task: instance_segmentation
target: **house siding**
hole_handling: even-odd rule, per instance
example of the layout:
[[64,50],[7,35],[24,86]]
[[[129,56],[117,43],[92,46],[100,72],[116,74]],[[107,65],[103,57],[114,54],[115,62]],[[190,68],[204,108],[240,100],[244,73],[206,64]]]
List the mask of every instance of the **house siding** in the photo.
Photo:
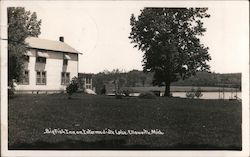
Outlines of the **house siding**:
[[[65,53],[71,57],[71,58],[72,59],[68,60],[68,64],[67,66],[63,65],[63,52],[47,51],[42,51],[45,52],[50,56],[46,59],[46,63],[36,63],[36,59],[37,51],[36,49],[31,49],[28,51],[30,51],[32,55],[30,56],[29,63],[25,66],[26,70],[29,70],[29,85],[23,85],[19,84],[16,86],[16,90],[19,91],[27,91],[54,90],[65,90],[66,86],[61,84],[61,73],[64,72],[69,72],[70,74],[70,79],[78,75],[78,54],[69,53]],[[44,85],[37,85],[36,82],[36,72],[37,70],[41,70],[46,71],[46,84]]]

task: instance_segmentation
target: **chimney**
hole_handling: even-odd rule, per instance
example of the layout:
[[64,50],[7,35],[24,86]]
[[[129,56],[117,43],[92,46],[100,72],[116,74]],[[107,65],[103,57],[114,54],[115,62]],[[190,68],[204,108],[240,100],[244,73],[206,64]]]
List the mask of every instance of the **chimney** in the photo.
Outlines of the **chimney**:
[[64,37],[62,36],[60,36],[59,39],[60,42],[64,42]]

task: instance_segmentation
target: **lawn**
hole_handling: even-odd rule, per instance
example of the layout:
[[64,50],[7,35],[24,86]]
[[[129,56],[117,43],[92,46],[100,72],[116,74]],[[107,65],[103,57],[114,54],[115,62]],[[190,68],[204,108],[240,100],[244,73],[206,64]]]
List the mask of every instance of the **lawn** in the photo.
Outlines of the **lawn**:
[[[136,97],[132,97],[120,99],[110,96],[100,96],[77,94],[73,95],[74,99],[70,100],[63,94],[53,94],[51,95],[18,95],[14,98],[9,100],[8,110],[9,126],[9,149],[80,149],[84,150],[97,149],[120,149],[147,149],[158,150],[165,149],[169,150],[182,149],[188,150],[197,149],[219,150],[223,149],[228,150],[241,150],[241,103],[237,101],[209,100],[203,100],[159,97],[155,99],[140,99]],[[90,134],[86,135],[80,134],[76,135],[62,134],[43,134],[46,128],[56,129],[81,130],[102,130],[106,129],[127,131],[128,130],[142,131],[144,129],[149,131],[154,130],[160,130],[163,134],[120,135],[98,134]]]

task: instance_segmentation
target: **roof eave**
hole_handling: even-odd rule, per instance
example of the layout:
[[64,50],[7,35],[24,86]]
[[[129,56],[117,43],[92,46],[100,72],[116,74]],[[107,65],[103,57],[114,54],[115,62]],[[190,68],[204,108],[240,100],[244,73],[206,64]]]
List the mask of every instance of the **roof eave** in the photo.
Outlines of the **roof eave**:
[[25,46],[28,48],[42,50],[46,50],[50,51],[59,52],[69,53],[78,54],[82,55],[83,53],[77,51],[75,52],[64,51],[52,50],[48,49],[38,48],[29,46]]

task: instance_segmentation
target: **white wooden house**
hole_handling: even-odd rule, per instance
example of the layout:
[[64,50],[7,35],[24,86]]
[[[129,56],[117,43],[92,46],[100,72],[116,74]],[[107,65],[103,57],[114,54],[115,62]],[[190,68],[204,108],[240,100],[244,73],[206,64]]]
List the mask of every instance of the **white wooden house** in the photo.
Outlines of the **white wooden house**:
[[82,54],[64,42],[64,38],[60,36],[59,41],[46,40],[42,39],[33,37],[28,37],[25,41],[28,45],[28,50],[25,56],[25,67],[24,78],[22,82],[19,82],[15,89],[18,92],[47,92],[45,93],[53,92],[57,92],[64,91],[67,85],[73,77],[78,76],[78,68],[79,54]]

